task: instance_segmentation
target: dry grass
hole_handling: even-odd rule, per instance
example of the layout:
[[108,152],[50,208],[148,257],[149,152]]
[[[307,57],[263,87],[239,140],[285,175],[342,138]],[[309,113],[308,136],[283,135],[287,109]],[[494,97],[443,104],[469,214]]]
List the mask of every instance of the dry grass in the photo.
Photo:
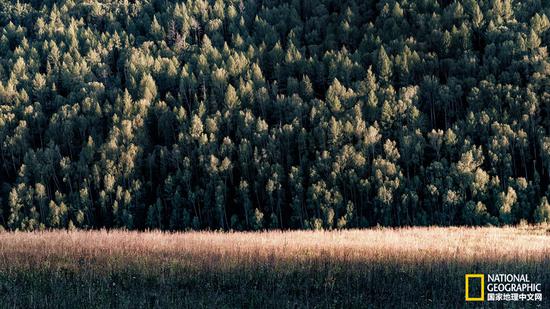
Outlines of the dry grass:
[[[550,281],[550,230],[546,228],[523,227],[519,228],[417,228],[315,232],[311,231],[247,233],[229,233],[207,232],[178,233],[111,231],[97,231],[26,233],[0,233],[0,303],[10,307],[71,307],[78,304],[88,307],[273,307],[379,307],[383,305],[423,307],[461,307],[469,305],[463,301],[463,279],[465,273],[486,272],[527,273],[548,289]],[[72,295],[62,294],[48,299],[48,292],[72,290]]]

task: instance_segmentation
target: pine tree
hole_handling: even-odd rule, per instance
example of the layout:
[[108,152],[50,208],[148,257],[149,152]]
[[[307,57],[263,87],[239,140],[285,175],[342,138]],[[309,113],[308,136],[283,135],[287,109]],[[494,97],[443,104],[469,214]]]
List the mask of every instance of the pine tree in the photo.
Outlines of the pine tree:
[[389,84],[391,80],[392,76],[392,67],[390,58],[389,58],[383,45],[382,45],[378,51],[377,53],[376,64],[377,70],[380,77],[380,80],[386,84]]
[[534,214],[534,218],[535,222],[540,223],[550,223],[550,204],[547,199],[546,197],[543,197],[539,205],[536,209]]

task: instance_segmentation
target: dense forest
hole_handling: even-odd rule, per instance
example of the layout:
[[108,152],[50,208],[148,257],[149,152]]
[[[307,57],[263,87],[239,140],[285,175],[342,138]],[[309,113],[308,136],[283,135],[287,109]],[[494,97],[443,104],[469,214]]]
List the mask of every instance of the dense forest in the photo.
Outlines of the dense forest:
[[207,229],[253,230],[270,228],[307,229],[417,225],[495,225],[550,221],[550,63],[547,46],[550,41],[550,1],[472,0],[459,1],[413,0],[195,0],[185,1],[155,0],[4,0],[0,5],[0,228],[30,230],[50,228]]

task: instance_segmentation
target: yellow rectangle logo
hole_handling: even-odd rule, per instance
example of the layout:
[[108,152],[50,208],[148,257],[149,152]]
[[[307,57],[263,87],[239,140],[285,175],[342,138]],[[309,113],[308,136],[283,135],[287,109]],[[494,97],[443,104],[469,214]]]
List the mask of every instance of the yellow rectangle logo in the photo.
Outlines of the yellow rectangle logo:
[[[465,277],[465,300],[468,301],[484,301],[485,299],[485,285],[484,274],[466,274]],[[481,293],[480,297],[470,297],[469,292],[469,279],[473,279],[471,278],[479,278],[481,281],[481,288],[480,286]]]

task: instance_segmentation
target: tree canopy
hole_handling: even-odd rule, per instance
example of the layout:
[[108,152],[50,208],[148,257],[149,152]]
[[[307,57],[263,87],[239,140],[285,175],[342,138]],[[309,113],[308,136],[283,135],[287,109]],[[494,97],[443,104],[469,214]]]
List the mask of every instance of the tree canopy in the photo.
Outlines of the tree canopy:
[[476,225],[550,221],[550,63],[547,46],[550,41],[550,3],[546,0],[415,1],[405,0],[197,0],[183,1],[161,0],[8,0],[0,2],[0,226],[9,229],[31,230],[48,228],[209,229],[255,230],[269,228],[306,229],[417,225]]

